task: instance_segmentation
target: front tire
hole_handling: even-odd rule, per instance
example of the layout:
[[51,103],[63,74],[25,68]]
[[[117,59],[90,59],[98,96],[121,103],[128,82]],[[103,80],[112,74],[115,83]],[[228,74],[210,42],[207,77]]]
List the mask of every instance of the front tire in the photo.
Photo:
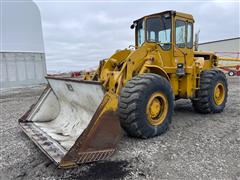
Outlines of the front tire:
[[123,128],[130,136],[142,138],[148,138],[156,136],[166,132],[171,121],[173,110],[173,94],[172,89],[169,82],[165,78],[155,74],[148,73],[136,76],[131,80],[127,82],[126,86],[122,88],[119,99],[119,105],[118,109],[120,120],[121,125]]
[[206,70],[208,71],[204,71],[201,73],[200,82],[200,89],[197,93],[197,99],[193,100],[192,101],[193,106],[196,111],[200,113],[217,113],[222,112],[225,107],[227,101],[228,91],[227,80],[225,75],[222,71],[218,70]]

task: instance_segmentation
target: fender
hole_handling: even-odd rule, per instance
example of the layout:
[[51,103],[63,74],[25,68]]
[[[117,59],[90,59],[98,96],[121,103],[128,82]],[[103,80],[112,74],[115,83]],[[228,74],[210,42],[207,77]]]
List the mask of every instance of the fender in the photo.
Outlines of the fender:
[[145,69],[146,67],[150,72],[151,73],[157,74],[162,76],[165,77],[169,82],[170,80],[170,79],[168,75],[163,68],[160,67],[156,65],[145,65]]

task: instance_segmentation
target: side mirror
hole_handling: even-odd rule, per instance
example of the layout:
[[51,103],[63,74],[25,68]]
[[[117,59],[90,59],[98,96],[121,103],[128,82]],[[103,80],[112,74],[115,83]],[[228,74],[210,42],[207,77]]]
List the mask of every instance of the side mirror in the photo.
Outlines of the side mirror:
[[136,28],[135,27],[135,24],[133,24],[129,27],[132,29]]

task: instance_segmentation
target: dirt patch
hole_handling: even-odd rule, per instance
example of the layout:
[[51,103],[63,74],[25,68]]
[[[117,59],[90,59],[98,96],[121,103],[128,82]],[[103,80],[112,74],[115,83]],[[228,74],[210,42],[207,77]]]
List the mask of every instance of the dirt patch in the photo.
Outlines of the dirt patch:
[[72,176],[71,176],[68,178],[75,179],[90,179],[88,180],[95,179],[121,179],[125,177],[129,174],[130,170],[128,167],[128,164],[130,164],[126,161],[102,161],[104,162],[100,162],[92,163],[92,164],[87,171],[83,172],[82,175]]

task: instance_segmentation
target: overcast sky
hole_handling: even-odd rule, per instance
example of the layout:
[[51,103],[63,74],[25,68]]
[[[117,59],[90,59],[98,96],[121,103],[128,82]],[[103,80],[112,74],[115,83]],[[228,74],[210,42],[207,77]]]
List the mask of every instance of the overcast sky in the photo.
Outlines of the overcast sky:
[[223,2],[217,1],[165,1],[158,2],[140,1],[136,2],[122,1],[115,2],[109,1],[94,2],[94,1],[83,2],[75,1],[42,1],[35,0],[40,10],[42,18],[43,32],[47,64],[48,71],[62,71],[79,70],[85,68],[90,68],[98,65],[98,61],[102,59],[110,56],[118,49],[123,49],[134,43],[134,32],[129,28],[133,20],[148,14],[155,13],[167,10],[176,10],[192,14],[195,19],[195,31],[200,29],[200,42],[212,41],[226,38],[239,37],[240,35],[239,19],[240,15],[240,5],[239,1],[228,1]]

